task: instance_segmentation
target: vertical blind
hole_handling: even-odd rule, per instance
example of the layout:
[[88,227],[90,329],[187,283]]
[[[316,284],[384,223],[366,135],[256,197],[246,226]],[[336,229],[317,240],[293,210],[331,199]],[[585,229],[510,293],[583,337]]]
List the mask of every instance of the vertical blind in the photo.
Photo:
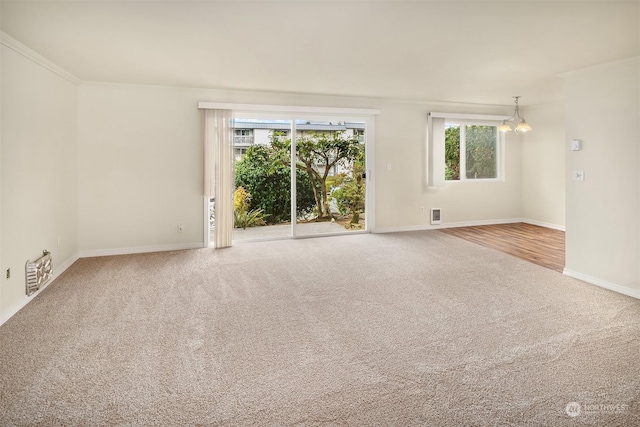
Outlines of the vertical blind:
[[440,117],[433,117],[429,114],[428,121],[428,152],[427,175],[428,187],[445,187],[445,119]]
[[206,109],[205,113],[204,170],[204,197],[215,199],[215,211],[214,244],[217,249],[232,246],[234,221],[233,212],[233,197],[234,177],[233,170],[234,166],[233,159],[233,110],[223,109]]

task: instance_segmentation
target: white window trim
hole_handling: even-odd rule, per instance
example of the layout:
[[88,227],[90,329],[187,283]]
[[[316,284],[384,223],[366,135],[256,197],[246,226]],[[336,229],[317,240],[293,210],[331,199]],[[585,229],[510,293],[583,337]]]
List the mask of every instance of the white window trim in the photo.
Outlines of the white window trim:
[[220,103],[215,102],[198,102],[198,109],[229,109],[240,112],[255,112],[296,114],[300,113],[305,114],[349,115],[364,116],[378,115],[382,112],[377,109],[362,109],[350,108],[328,107],[295,106],[277,105],[253,104]]
[[[434,124],[437,120],[444,129],[445,123],[459,123],[498,126],[504,120],[508,119],[511,116],[499,115],[489,115],[458,113],[430,112],[427,117],[427,151],[428,155],[427,162],[427,174],[426,178],[428,187],[434,188],[443,187],[449,183],[490,182],[499,182],[504,181],[506,177],[505,170],[505,136],[498,131],[497,178],[483,179],[471,179],[445,180],[445,147],[444,134],[441,138],[434,134]],[[461,153],[461,163],[463,160],[463,153]]]
[[432,112],[428,115],[434,118],[443,118],[447,120],[481,121],[494,122],[500,122],[510,118],[510,116],[500,115],[484,115],[474,114],[452,113]]

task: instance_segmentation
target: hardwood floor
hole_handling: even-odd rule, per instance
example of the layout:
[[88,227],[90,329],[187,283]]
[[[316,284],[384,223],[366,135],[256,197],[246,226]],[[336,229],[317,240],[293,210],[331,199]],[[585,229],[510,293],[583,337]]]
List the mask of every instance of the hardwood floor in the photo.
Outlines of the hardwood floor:
[[565,232],[524,223],[508,224],[440,229],[443,232],[485,246],[493,248],[536,264],[559,272],[563,271],[565,259]]

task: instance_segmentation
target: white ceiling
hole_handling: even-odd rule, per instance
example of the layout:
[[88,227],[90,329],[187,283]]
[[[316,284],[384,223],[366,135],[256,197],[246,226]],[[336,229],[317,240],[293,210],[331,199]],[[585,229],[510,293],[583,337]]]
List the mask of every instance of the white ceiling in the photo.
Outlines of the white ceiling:
[[85,81],[92,81],[365,96],[422,100],[495,104],[510,104],[512,95],[523,95],[522,105],[558,101],[564,97],[559,73],[640,55],[640,1],[571,1],[567,2],[515,1],[506,2],[302,1],[293,2],[271,1],[247,2],[195,1],[82,1],[1,1],[1,30]]

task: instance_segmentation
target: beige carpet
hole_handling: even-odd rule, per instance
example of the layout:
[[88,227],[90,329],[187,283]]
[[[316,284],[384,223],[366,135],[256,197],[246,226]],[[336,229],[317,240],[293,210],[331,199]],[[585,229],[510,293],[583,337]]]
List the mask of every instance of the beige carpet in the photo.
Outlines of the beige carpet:
[[255,425],[602,426],[640,426],[640,301],[573,280],[558,273],[436,231],[243,244],[224,250],[200,250],[82,259],[0,329],[0,425],[225,425]]

